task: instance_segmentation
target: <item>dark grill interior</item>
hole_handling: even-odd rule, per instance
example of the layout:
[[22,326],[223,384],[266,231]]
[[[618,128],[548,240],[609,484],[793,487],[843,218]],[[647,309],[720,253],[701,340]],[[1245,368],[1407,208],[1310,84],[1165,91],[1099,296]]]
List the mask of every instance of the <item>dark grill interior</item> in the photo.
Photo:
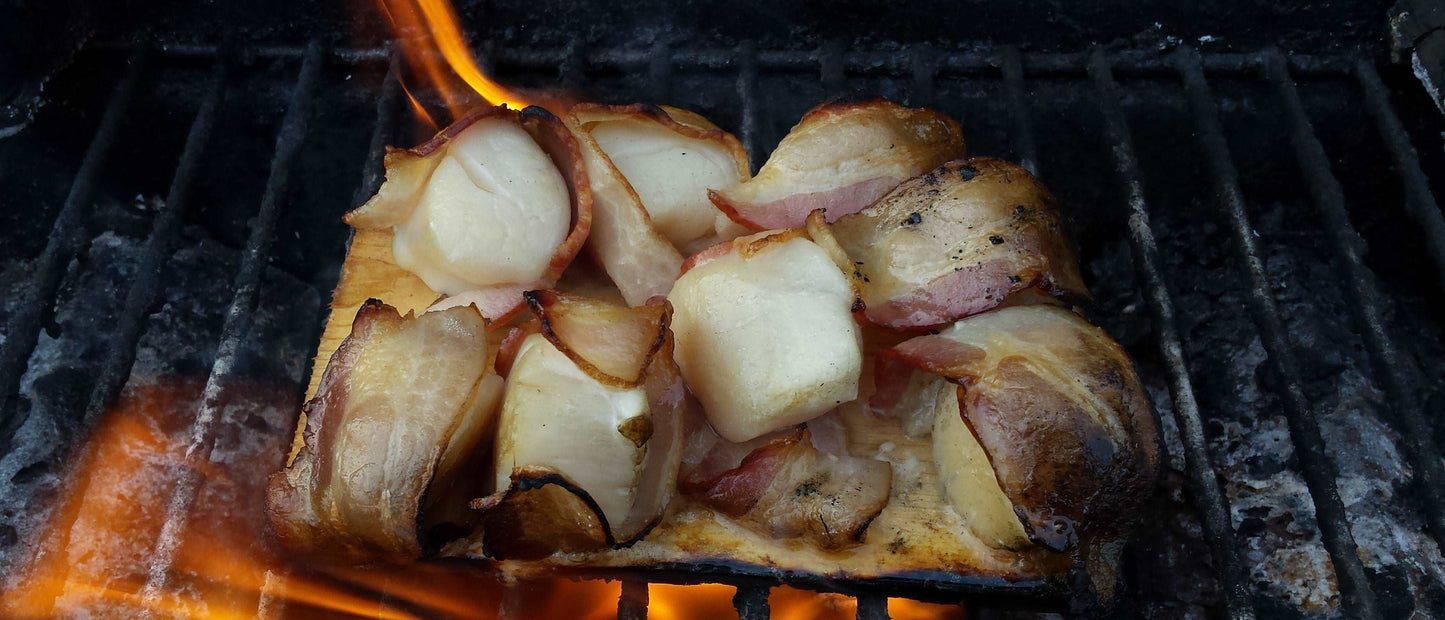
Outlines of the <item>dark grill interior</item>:
[[[740,136],[757,166],[804,110],[829,97],[860,91],[942,109],[962,121],[972,154],[1011,157],[1035,170],[1064,202],[1096,302],[1090,314],[1134,356],[1164,425],[1171,472],[1127,558],[1122,614],[1395,617],[1445,614],[1445,565],[1434,537],[1445,533],[1445,490],[1434,418],[1445,402],[1445,355],[1440,334],[1445,226],[1430,187],[1442,168],[1439,115],[1408,73],[1367,52],[1290,53],[1272,48],[1202,53],[1178,42],[1037,53],[1010,46],[873,45],[797,47],[653,45],[503,45],[489,37],[474,42],[484,64],[508,85],[569,89],[603,102],[651,101],[695,109]],[[391,48],[221,40],[198,44],[94,40],[45,82],[42,106],[0,133],[0,279],[4,345],[0,350],[0,542],[6,567],[63,549],[70,532],[40,534],[74,445],[105,411],[157,384],[183,380],[187,468],[169,474],[155,546],[143,552],[147,594],[169,587],[176,548],[214,496],[197,464],[237,457],[270,472],[281,460],[350,231],[338,219],[379,185],[381,145],[417,143],[424,135],[398,88],[399,65]],[[1065,608],[1056,593],[978,587],[963,592],[811,581],[801,585],[859,594],[858,617],[884,617],[888,594],[966,601],[974,614],[1003,606]],[[645,616],[648,580],[735,582],[737,611],[744,618],[767,617],[767,589],[779,579],[721,567],[717,573],[629,575],[617,610],[622,617]],[[418,90],[419,99],[438,111],[436,94]]]

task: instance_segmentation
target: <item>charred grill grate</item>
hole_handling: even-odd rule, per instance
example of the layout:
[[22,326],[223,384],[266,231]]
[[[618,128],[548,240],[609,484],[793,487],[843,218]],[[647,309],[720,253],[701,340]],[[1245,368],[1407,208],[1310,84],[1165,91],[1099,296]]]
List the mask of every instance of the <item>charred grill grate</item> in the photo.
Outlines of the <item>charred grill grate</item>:
[[[1179,313],[1158,247],[1146,186],[1118,79],[1170,81],[1184,93],[1214,194],[1203,198],[1227,227],[1233,250],[1232,265],[1248,282],[1248,308],[1277,381],[1275,387],[1345,608],[1350,617],[1371,618],[1388,616],[1363,564],[1336,481],[1340,470],[1325,443],[1315,408],[1303,385],[1297,351],[1271,283],[1269,258],[1251,218],[1208,76],[1260,81],[1273,87],[1285,113],[1281,120],[1329,245],[1356,328],[1393,413],[1431,534],[1445,535],[1445,472],[1416,377],[1406,369],[1411,353],[1394,340],[1379,301],[1386,298],[1364,258],[1364,241],[1352,223],[1346,197],[1300,98],[1295,80],[1353,80],[1403,185],[1404,211],[1419,229],[1437,276],[1445,276],[1445,225],[1419,158],[1372,61],[1351,57],[1288,55],[1273,49],[1253,53],[1201,54],[1187,47],[1170,52],[1023,53],[1011,47],[970,52],[941,52],[922,45],[900,51],[850,51],[835,43],[816,50],[761,50],[748,42],[735,49],[589,49],[576,41],[564,47],[512,49],[483,46],[485,60],[515,71],[552,72],[567,87],[584,91],[596,72],[618,71],[647,76],[647,95],[664,101],[676,94],[679,77],[701,72],[732,73],[739,119],[734,127],[757,168],[765,157],[763,77],[815,75],[825,92],[839,92],[854,78],[883,78],[904,83],[915,106],[935,103],[948,80],[999,81],[1012,115],[1006,122],[1014,157],[1048,181],[1052,172],[1041,167],[1029,92],[1030,81],[1066,81],[1092,90],[1107,152],[1087,155],[1109,159],[1124,200],[1109,202],[1126,229],[1142,297],[1147,304],[1183,456],[1188,494],[1199,514],[1230,617],[1254,618],[1257,603],[1250,592],[1250,571],[1218,473],[1211,464],[1206,408],[1198,398]],[[48,322],[68,266],[85,247],[85,214],[143,72],[157,62],[211,62],[163,208],[155,217],[105,354],[85,400],[82,420],[90,423],[116,399],[130,374],[142,332],[156,304],[177,237],[238,56],[300,64],[273,148],[265,188],[246,239],[216,352],[185,454],[192,473],[208,458],[215,440],[219,387],[233,372],[238,348],[250,325],[300,148],[314,122],[315,92],[324,71],[339,65],[350,71],[384,71],[355,205],[381,184],[381,147],[398,136],[401,113],[400,63],[389,48],[326,48],[314,41],[305,46],[97,45],[104,54],[129,54],[128,67],[116,84],[6,332],[0,352],[0,402],[5,453],[24,417],[17,401],[21,378]],[[182,475],[166,510],[165,526],[150,561],[145,596],[161,592],[197,493],[197,474]],[[724,572],[683,576],[678,581],[718,580],[739,585],[733,604],[743,619],[768,617],[768,587],[791,579]],[[671,580],[659,573],[625,576],[617,613],[624,618],[646,618],[649,580]],[[859,618],[886,618],[888,590],[853,584],[810,583],[809,587],[839,587],[858,595]],[[331,283],[323,276],[311,284],[326,292]],[[318,324],[301,328],[313,343]],[[973,596],[1016,596],[982,589]]]

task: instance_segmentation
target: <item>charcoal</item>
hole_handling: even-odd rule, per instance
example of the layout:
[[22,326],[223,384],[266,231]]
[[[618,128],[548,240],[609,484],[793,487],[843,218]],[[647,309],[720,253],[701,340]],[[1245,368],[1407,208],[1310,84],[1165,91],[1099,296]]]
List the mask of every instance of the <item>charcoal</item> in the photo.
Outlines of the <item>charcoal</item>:
[[[16,440],[16,449],[0,460],[0,523],[12,543],[4,546],[0,560],[6,566],[27,561],[26,541],[35,541],[49,521],[49,501],[59,491],[74,453],[71,447],[86,434],[78,427],[92,384],[143,241],[106,233],[97,237],[64,286],[57,311],[58,337],[42,336],[22,383],[22,395],[30,413]],[[224,467],[245,469],[245,475],[230,476],[224,488],[203,487],[201,502],[232,513],[231,520],[254,524],[259,515],[254,509],[266,474],[278,467],[288,445],[319,322],[320,297],[312,287],[274,269],[269,270],[230,379],[222,384],[222,407],[211,461]],[[209,240],[186,235],[167,267],[162,298],[145,327],[130,378],[119,399],[124,403],[164,389],[176,392],[167,402],[166,435],[183,448],[189,437],[189,422],[214,359],[225,311],[232,298],[231,280],[239,266],[239,252]],[[155,492],[169,491],[168,484],[156,484]],[[151,509],[162,511],[166,502],[158,500]]]

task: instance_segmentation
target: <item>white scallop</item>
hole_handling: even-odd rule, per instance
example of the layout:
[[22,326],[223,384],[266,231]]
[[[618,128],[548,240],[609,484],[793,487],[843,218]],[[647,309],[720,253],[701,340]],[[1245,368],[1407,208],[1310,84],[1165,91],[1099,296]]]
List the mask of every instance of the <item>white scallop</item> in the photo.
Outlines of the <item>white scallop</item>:
[[632,120],[615,120],[596,123],[590,132],[598,145],[632,186],[657,229],[675,245],[680,246],[712,232],[719,213],[708,198],[707,190],[732,188],[741,180],[733,154],[716,142],[685,136],[655,123]]
[[623,523],[633,503],[643,450],[618,430],[627,420],[650,413],[644,388],[614,388],[600,383],[585,373],[540,334],[533,334],[522,343],[507,381],[496,441],[496,488],[506,488],[514,468],[528,466],[551,469],[585,491],[600,506],[611,527]]
[[429,178],[413,213],[396,230],[393,252],[398,265],[418,275],[431,288],[439,293],[452,294],[496,284],[529,283],[543,277],[554,252],[568,234],[571,220],[570,195],[565,181],[549,157],[521,127],[507,119],[486,119],[466,129],[446,146],[446,153]]
[[702,402],[710,424],[723,437],[737,443],[806,421],[857,397],[862,358],[860,329],[850,314],[855,295],[837,267],[822,249],[807,239],[797,238],[767,247],[747,259],[734,252],[691,269],[680,277],[668,298],[675,308],[671,326],[676,340],[675,357],[684,377]]

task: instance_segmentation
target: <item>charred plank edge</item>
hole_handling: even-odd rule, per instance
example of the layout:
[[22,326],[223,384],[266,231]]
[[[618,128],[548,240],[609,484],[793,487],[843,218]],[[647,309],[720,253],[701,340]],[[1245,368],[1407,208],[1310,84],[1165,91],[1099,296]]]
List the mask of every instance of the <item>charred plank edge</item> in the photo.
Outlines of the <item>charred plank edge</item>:
[[34,275],[21,293],[23,299],[6,325],[6,338],[0,348],[0,454],[8,453],[14,434],[24,422],[19,410],[19,384],[39,339],[39,332],[52,317],[59,288],[71,261],[84,251],[87,241],[84,221],[94,187],[115,144],[120,126],[133,99],[137,84],[147,64],[151,49],[150,42],[142,41],[131,46],[125,72],[114,88],[93,137],[86,150],[63,204],[56,217],[44,248],[29,269]]
[[844,575],[826,575],[754,565],[723,558],[706,558],[687,562],[661,562],[653,565],[629,567],[573,567],[552,569],[557,576],[591,579],[632,579],[656,583],[687,585],[714,583],[763,590],[784,583],[792,587],[854,596],[871,595],[911,598],[915,600],[942,603],[954,603],[986,600],[991,606],[1052,611],[1064,610],[1069,592],[1068,584],[1060,579],[1032,579],[1013,581],[994,576],[966,576],[941,570],[911,570],[868,579],[861,579]]
[[140,597],[149,605],[156,604],[162,594],[194,501],[201,486],[201,464],[208,460],[214,444],[214,425],[219,412],[223,383],[228,379],[257,302],[261,280],[267,265],[294,160],[307,134],[314,90],[321,73],[323,49],[319,41],[314,40],[306,46],[299,75],[278,134],[264,194],[257,214],[252,222],[240,269],[234,281],[234,296],[227,310],[215,359],[202,395],[202,402],[192,425],[181,474],[167,505],[165,520],[149,561],[147,580]]
[[1184,451],[1190,491],[1198,505],[1210,545],[1219,560],[1229,615],[1235,618],[1253,618],[1254,612],[1247,591],[1247,572],[1240,556],[1227,503],[1210,463],[1199,409],[1177,325],[1173,300],[1160,269],[1157,247],[1144,194],[1142,177],[1132,145],[1132,136],[1123,112],[1109,59],[1099,47],[1090,56],[1088,70],[1095,84],[1116,171],[1127,195],[1129,231],[1137,270],[1144,280],[1147,298],[1158,334],[1158,347],[1168,366],[1169,384]]
[[[397,112],[401,93],[401,75],[400,52],[394,51],[383,79],[380,96],[376,103],[376,115],[362,168],[361,181],[353,193],[351,205],[361,205],[377,192],[385,177],[384,160],[386,148],[394,139],[398,124]],[[313,361],[319,349],[320,339],[333,309],[329,302],[319,307],[319,316],[312,333],[316,347],[312,349],[309,359]],[[309,386],[315,367],[314,363],[303,364],[303,376],[300,385],[303,391]],[[356,229],[348,226],[345,247],[349,255]],[[329,290],[335,286],[335,281],[327,283],[321,290]]]

